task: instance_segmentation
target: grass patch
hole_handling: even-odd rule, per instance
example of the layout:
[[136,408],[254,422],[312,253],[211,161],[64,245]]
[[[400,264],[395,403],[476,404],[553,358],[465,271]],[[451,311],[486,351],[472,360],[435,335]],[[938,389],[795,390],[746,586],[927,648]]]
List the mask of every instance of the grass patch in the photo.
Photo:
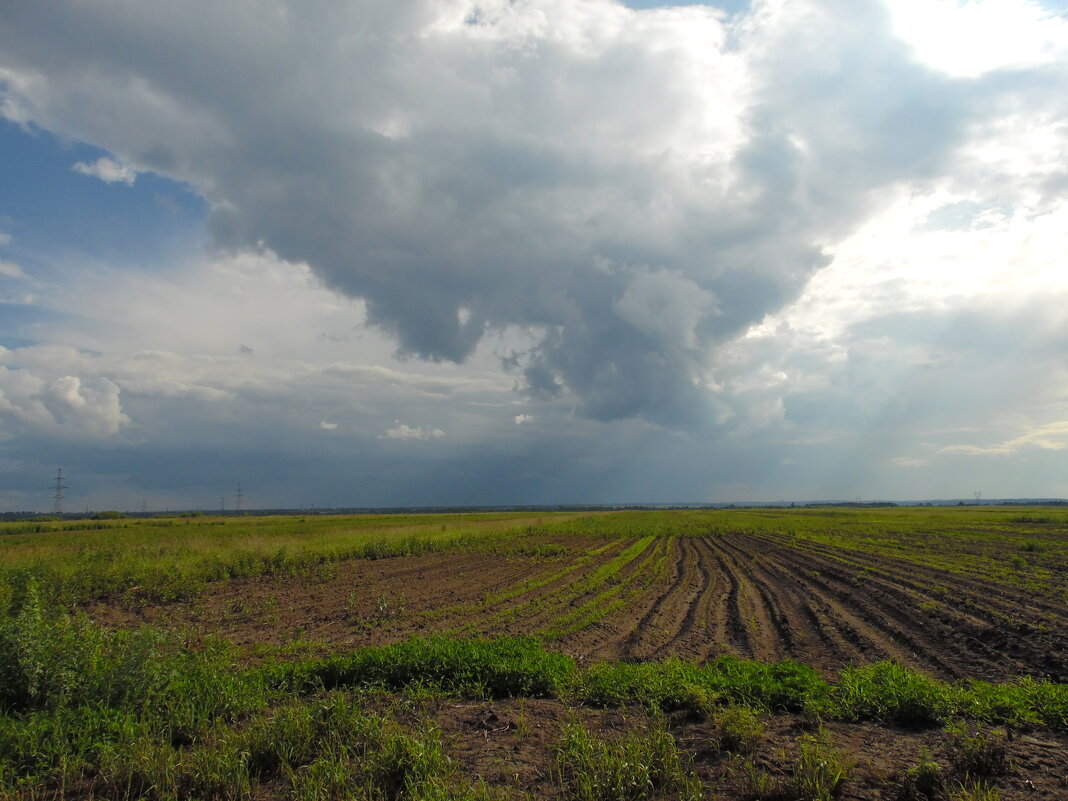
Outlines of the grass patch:
[[538,641],[530,638],[460,639],[438,636],[426,638],[415,638],[390,646],[362,649],[351,654],[270,667],[266,672],[270,684],[292,691],[307,692],[317,689],[374,685],[396,690],[413,685],[429,685],[448,691],[483,697],[541,697],[559,694],[571,681],[576,669],[574,660],[545,650]]
[[577,724],[568,724],[555,753],[553,776],[563,798],[575,801],[640,801],[657,798],[700,799],[700,783],[688,768],[671,734],[659,727],[631,732],[616,740],[599,739]]

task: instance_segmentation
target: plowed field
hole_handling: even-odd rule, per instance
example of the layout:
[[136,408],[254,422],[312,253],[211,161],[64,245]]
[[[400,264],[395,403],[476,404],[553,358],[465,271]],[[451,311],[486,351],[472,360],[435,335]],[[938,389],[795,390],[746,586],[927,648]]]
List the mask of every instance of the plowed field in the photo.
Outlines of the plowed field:
[[943,679],[976,678],[999,680],[1022,675],[1068,681],[1068,609],[1055,582],[1038,590],[888,555],[841,548],[779,532],[717,531],[679,535],[605,538],[567,534],[526,537],[522,548],[477,549],[463,552],[340,562],[333,577],[257,577],[213,585],[210,591],[190,601],[130,611],[108,603],[93,607],[95,617],[123,625],[144,621],[197,627],[243,644],[281,644],[300,639],[329,649],[387,643],[418,633],[441,632],[463,635],[532,634],[582,661],[659,659],[673,655],[699,662],[726,653],[763,660],[795,659],[832,674],[849,665],[891,659]]

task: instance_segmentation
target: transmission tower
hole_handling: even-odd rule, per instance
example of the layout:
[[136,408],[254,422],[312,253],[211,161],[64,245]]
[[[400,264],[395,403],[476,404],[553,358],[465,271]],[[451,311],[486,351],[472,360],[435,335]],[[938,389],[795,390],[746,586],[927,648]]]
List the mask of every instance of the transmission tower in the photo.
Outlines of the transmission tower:
[[980,491],[975,491],[974,494],[975,499],[977,504],[981,503],[982,492]]
[[238,484],[235,496],[235,512],[240,515],[244,509],[244,496],[241,484]]
[[63,515],[63,504],[64,496],[63,491],[68,486],[63,482],[62,468],[58,468],[53,487],[54,492],[53,497],[53,509],[55,514],[59,515]]

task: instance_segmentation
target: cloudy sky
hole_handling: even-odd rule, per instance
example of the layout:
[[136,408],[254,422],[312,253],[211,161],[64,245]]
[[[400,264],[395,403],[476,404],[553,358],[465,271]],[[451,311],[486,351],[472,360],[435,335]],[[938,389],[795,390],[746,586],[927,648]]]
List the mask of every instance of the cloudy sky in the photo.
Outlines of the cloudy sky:
[[242,483],[250,507],[706,501],[1068,496],[1068,8],[1063,0],[723,0],[718,5],[594,0],[6,0],[0,15],[0,509],[48,509],[56,467],[69,475],[67,508],[215,508]]

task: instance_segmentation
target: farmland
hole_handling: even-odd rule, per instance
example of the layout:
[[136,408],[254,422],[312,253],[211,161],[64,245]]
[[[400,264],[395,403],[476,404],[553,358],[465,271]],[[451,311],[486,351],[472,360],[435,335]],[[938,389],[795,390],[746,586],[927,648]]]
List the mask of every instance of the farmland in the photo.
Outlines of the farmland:
[[[1068,509],[980,508],[796,509],[593,513],[241,518],[206,517],[4,524],[0,529],[0,603],[6,610],[0,657],[10,689],[0,707],[0,788],[24,797],[373,798],[917,798],[1064,798],[1068,785]],[[380,775],[386,757],[403,761],[401,774]]]

